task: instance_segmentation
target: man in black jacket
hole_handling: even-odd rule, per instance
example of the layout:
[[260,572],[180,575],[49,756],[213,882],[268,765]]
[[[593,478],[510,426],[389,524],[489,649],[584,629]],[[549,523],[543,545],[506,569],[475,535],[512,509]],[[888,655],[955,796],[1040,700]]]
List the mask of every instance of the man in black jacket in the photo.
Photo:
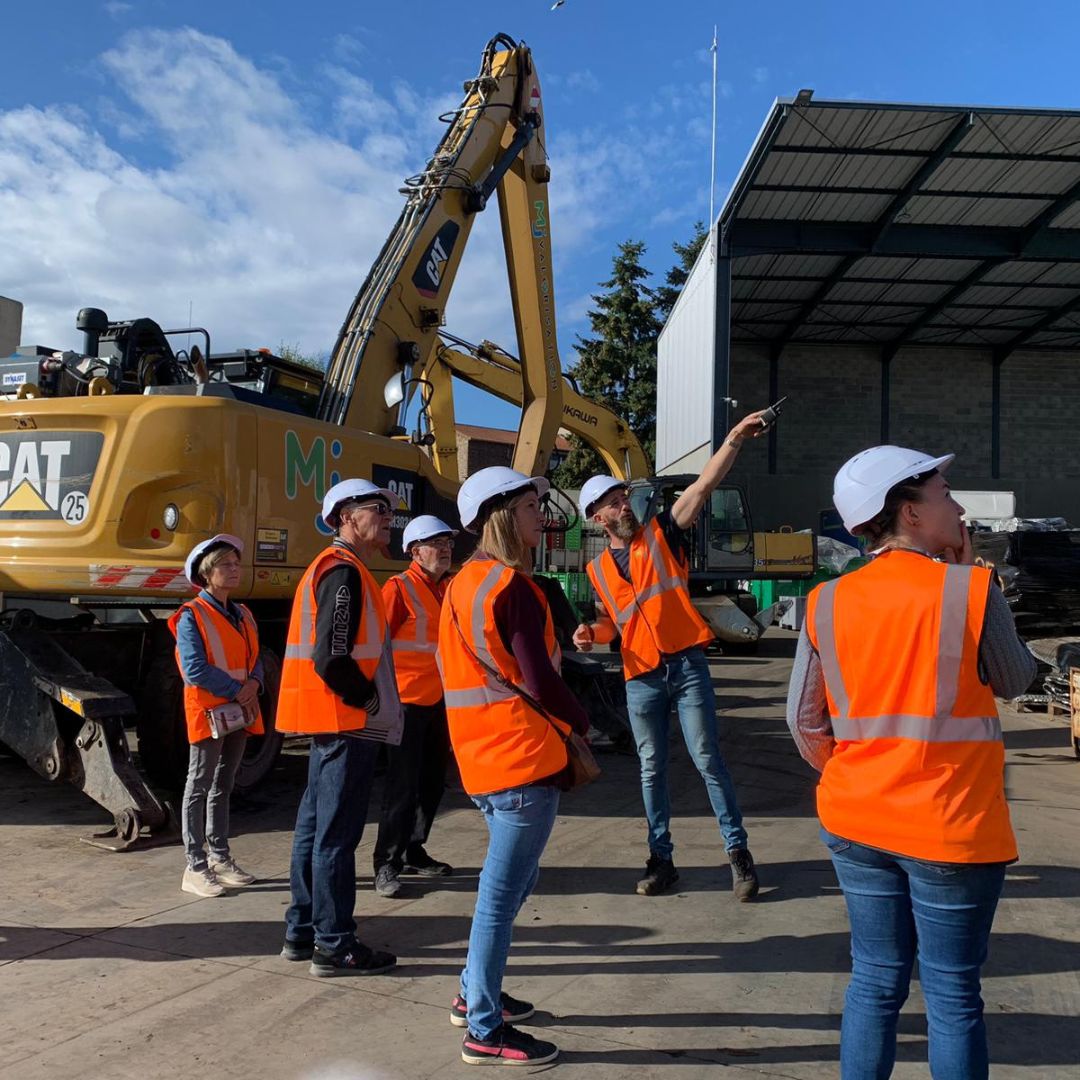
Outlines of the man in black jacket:
[[298,811],[290,871],[292,902],[286,915],[286,938],[281,956],[292,961],[311,960],[311,974],[318,976],[373,974],[390,969],[397,961],[391,954],[370,948],[356,939],[353,912],[356,897],[355,850],[363,832],[379,742],[400,743],[403,722],[381,592],[366,567],[367,560],[387,547],[396,495],[364,479],[339,482],[325,494],[322,517],[335,532],[333,543],[319,555],[305,573],[294,600],[278,712],[280,729],[312,734],[308,783]]

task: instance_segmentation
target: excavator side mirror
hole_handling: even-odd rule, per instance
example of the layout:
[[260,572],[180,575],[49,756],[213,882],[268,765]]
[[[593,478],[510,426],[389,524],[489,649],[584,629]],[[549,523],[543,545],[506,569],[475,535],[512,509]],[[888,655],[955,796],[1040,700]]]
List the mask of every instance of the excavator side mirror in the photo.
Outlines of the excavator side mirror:
[[397,408],[405,398],[405,378],[403,372],[398,372],[391,376],[387,381],[384,387],[384,401],[388,409]]

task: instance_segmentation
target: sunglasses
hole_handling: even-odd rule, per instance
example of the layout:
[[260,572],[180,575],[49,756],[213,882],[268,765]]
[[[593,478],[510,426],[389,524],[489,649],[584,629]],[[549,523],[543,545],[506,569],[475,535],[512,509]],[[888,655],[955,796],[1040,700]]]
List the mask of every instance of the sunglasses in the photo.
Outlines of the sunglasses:
[[355,504],[355,509],[373,510],[376,513],[382,516],[386,516],[392,514],[393,510],[390,504],[386,501],[381,499],[372,501]]

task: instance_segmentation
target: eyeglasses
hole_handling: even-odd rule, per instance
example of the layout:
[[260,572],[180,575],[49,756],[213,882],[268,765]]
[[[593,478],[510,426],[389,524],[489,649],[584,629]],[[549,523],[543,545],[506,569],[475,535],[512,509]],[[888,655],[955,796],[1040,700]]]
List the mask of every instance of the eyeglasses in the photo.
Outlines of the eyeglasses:
[[453,539],[450,537],[435,537],[418,541],[418,544],[441,549],[452,550],[453,546]]

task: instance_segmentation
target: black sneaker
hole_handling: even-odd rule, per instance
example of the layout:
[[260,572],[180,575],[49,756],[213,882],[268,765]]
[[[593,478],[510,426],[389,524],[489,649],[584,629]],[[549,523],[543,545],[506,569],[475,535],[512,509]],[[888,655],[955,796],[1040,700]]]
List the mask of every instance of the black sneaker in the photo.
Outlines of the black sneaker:
[[[516,1023],[524,1020],[534,1015],[535,1009],[532,1003],[516,999],[505,992],[501,992],[500,999],[502,1010],[502,1018],[504,1023]],[[453,1026],[460,1027],[467,1027],[467,1004],[464,998],[459,994],[453,999],[450,1010],[450,1021]]]
[[665,891],[678,881],[679,875],[671,859],[666,859],[651,853],[645,867],[645,876],[637,882],[636,889],[637,894],[647,896],[656,895]]
[[352,945],[336,953],[330,954],[315,946],[309,971],[312,976],[321,977],[347,976],[352,975],[362,976],[380,974],[393,968],[396,964],[396,956],[387,952],[371,949],[355,940]]
[[487,1039],[481,1039],[468,1032],[463,1039],[461,1055],[464,1062],[471,1065],[494,1065],[525,1066],[543,1064],[554,1060],[559,1053],[556,1044],[536,1039],[531,1035],[505,1023]]
[[729,851],[729,857],[732,869],[733,889],[736,898],[741,902],[749,901],[757,895],[759,890],[759,883],[753,858],[748,849],[740,848]]
[[429,855],[422,846],[409,852],[405,860],[405,871],[427,877],[439,877],[448,876],[453,873],[453,868],[450,864],[436,860]]
[[385,864],[376,871],[374,887],[378,895],[387,898],[396,898],[400,893],[402,887],[396,870],[390,864]]
[[280,955],[284,959],[295,962],[311,960],[314,952],[314,944],[310,942],[306,943],[292,940],[286,938],[283,945]]

